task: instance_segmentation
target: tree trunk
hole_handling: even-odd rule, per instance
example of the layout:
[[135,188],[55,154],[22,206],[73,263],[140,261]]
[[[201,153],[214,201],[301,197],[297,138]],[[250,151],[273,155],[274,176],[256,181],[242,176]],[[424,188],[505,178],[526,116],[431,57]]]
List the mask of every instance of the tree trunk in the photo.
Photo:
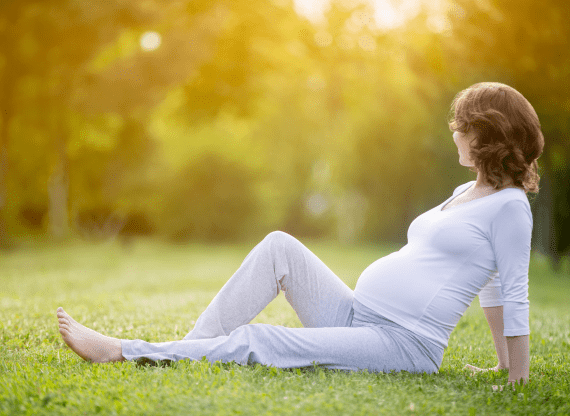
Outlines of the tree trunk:
[[[55,240],[61,240],[66,238],[69,234],[69,187],[70,183],[69,176],[69,161],[66,148],[67,138],[67,129],[64,118],[65,107],[62,105],[57,105],[53,99],[52,114],[55,125],[54,131],[55,145],[55,152],[57,156],[56,162],[48,181],[48,192],[49,204],[48,208],[49,220],[49,230],[51,237]],[[63,90],[65,91],[65,84]]]
[[5,184],[8,160],[7,149],[7,144],[8,136],[7,127],[8,121],[6,116],[6,112],[3,112],[0,130],[0,249],[5,248],[9,245],[8,240],[6,226],[3,213],[4,211],[6,192],[6,186]]
[[14,61],[10,58],[11,45],[9,37],[10,35],[10,27],[8,26],[7,30],[0,34],[0,49],[4,56],[4,67],[0,74],[2,81],[0,85],[0,249],[9,247],[10,245],[7,233],[4,214],[6,203],[6,180],[8,169],[8,162],[9,124],[13,113],[12,102],[13,104],[12,96],[14,81],[16,81],[12,78]]
[[561,269],[563,257],[570,247],[570,240],[568,232],[570,228],[570,211],[568,207],[570,173],[568,169],[553,168],[547,155],[545,153],[544,172],[541,176],[540,185],[540,191],[532,201],[531,205],[533,213],[534,226],[533,231],[533,248],[548,257],[553,268],[558,273]]
[[53,172],[50,176],[48,185],[49,205],[49,227],[51,236],[58,241],[68,236],[69,232],[68,207],[69,191],[69,176],[66,157],[61,155]]
[[570,177],[570,170],[567,165],[562,165],[557,168],[555,178],[552,185],[554,198],[554,204],[553,227],[554,233],[553,244],[554,248],[553,265],[555,271],[560,272],[561,270],[563,257],[569,252],[570,246],[570,234],[568,231],[570,228],[570,209],[569,205],[570,191],[569,185]]
[[66,150],[65,127],[63,127],[62,114],[54,114],[57,118],[56,143],[57,162],[49,178],[48,185],[49,209],[49,230],[52,237],[56,240],[61,240],[65,238],[69,235],[69,163]]
[[48,207],[49,223],[49,233],[54,240],[62,240],[69,236],[70,229],[69,220],[70,176],[69,160],[67,152],[67,146],[69,130],[65,116],[68,106],[70,93],[74,84],[74,72],[68,67],[58,67],[55,62],[50,62],[51,70],[50,79],[58,81],[50,91],[52,129],[54,141],[54,152],[56,156],[56,162],[48,181],[48,193],[49,203]]
[[552,259],[554,254],[553,251],[554,244],[553,243],[554,236],[553,227],[553,200],[550,175],[546,173],[541,176],[540,183],[540,192],[533,198],[531,203],[533,214],[533,223],[534,221],[532,240],[534,249],[544,255]]

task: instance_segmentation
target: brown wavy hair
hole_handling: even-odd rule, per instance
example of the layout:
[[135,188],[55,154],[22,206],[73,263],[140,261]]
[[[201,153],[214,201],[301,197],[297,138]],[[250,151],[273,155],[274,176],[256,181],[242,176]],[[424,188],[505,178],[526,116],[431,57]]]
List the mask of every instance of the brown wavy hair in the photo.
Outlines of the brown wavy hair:
[[512,87],[496,82],[483,82],[474,85],[458,93],[452,102],[449,120],[450,131],[458,131],[464,134],[474,128],[475,138],[471,143],[470,156],[475,166],[471,170],[475,172],[481,171],[484,178],[495,189],[499,189],[508,184],[510,178],[515,186],[524,188],[525,192],[538,193],[539,180],[537,159],[543,151],[544,139],[538,117],[534,109],[524,96]]

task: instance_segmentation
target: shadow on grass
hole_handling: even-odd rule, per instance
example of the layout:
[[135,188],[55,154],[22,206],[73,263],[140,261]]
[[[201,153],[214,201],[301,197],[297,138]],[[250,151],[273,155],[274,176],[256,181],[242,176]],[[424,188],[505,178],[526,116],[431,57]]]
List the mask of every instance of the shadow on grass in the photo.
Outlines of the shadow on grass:
[[[218,361],[211,363],[205,357],[198,362],[204,364],[212,368],[216,368],[220,370],[230,370],[236,365],[244,368],[248,368],[255,372],[260,372],[268,375],[275,376],[283,373],[300,375],[305,374],[317,374],[322,373],[326,375],[342,374],[347,375],[355,373],[377,375],[399,375],[401,378],[404,374],[413,377],[415,374],[405,371],[397,372],[393,370],[389,372],[373,372],[365,369],[358,371],[341,369],[329,368],[319,365],[315,363],[310,366],[294,368],[280,368],[269,365],[257,363],[251,363],[244,365],[237,363],[234,361],[226,362]],[[138,359],[134,360],[136,366],[140,368],[148,367],[159,368],[175,368],[183,362],[188,362],[194,360],[182,360],[178,361],[172,360],[153,360],[143,357]]]
[[176,361],[170,360],[159,360],[155,361],[145,357],[134,360],[134,361],[137,367],[159,367],[163,368],[168,367],[172,367],[175,362]]

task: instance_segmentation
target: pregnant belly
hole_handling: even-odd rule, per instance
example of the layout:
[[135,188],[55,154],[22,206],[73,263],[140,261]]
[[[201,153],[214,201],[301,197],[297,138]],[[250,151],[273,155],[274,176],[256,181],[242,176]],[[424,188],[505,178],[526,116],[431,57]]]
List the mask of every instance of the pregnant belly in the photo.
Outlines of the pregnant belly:
[[433,273],[425,262],[421,260],[421,256],[414,256],[407,250],[402,249],[376,261],[363,271],[356,285],[354,295],[356,299],[370,306],[374,305],[379,309],[396,313],[410,322],[421,317],[430,301],[435,295],[441,286],[441,282],[444,272]]

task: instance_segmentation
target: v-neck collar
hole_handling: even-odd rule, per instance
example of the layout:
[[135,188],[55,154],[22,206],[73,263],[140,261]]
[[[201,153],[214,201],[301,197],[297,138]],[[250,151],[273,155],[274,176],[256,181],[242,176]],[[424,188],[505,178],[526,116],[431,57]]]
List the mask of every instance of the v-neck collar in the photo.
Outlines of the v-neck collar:
[[460,204],[444,209],[447,204],[448,204],[471,188],[477,181],[470,181],[471,185],[458,194],[454,196],[453,195],[445,201],[440,207],[439,211],[442,212],[455,208],[459,207],[466,204],[495,195],[505,190],[510,189],[519,189],[521,188],[509,187],[505,188],[491,194],[490,194],[464,202]]

